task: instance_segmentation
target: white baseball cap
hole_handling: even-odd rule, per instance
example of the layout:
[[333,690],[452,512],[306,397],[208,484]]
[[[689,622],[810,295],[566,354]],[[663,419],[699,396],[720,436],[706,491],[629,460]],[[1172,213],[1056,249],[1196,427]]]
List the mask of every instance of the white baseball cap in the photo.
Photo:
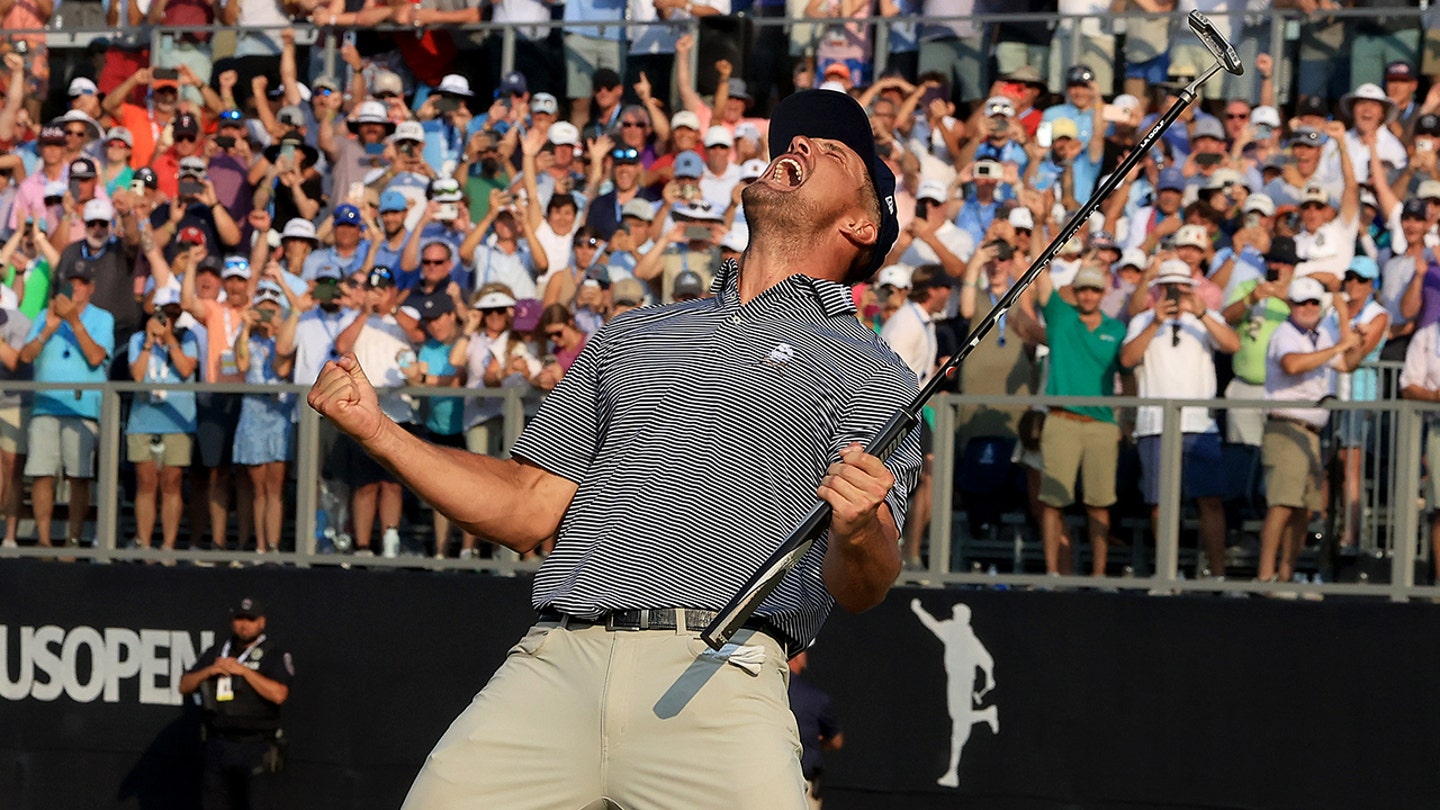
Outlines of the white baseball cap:
[[1149,286],[1153,287],[1168,284],[1181,284],[1194,287],[1195,282],[1189,267],[1184,261],[1177,259],[1170,259],[1161,263],[1157,272],[1157,277],[1150,282]]
[[553,115],[558,114],[558,102],[555,96],[550,93],[535,93],[531,98],[530,103],[530,108],[532,113],[545,113]]
[[317,232],[314,224],[309,220],[297,217],[289,220],[285,225],[281,235],[281,239],[304,239],[318,244]]
[[1324,301],[1325,288],[1317,279],[1307,276],[1293,278],[1287,289],[1287,299],[1292,302],[1319,301]]
[[1185,225],[1176,233],[1175,246],[1192,246],[1204,249],[1210,245],[1208,234],[1202,225]]
[[679,128],[688,128],[698,132],[700,129],[700,120],[698,116],[695,112],[688,110],[682,110],[675,113],[671,119],[671,130]]
[[1015,206],[1010,210],[1007,220],[1010,225],[1015,228],[1020,229],[1034,230],[1035,225],[1033,215],[1030,209],[1023,206]]
[[517,302],[515,298],[503,292],[497,291],[492,291],[478,298],[473,304],[474,309],[501,309],[515,306]]
[[947,190],[945,184],[932,180],[921,181],[915,195],[917,200],[923,199],[942,203],[946,201],[947,196]]
[[763,176],[765,170],[767,165],[764,161],[757,159],[750,159],[741,164],[741,180],[748,180],[757,179]]
[[154,292],[152,299],[152,305],[157,309],[167,305],[177,305],[181,303],[180,288],[176,285],[165,285],[157,288]]
[[1242,207],[1243,212],[1248,213],[1253,211],[1258,212],[1265,216],[1274,216],[1276,209],[1275,204],[1273,200],[1269,195],[1259,192],[1248,195]]
[[1254,108],[1251,112],[1249,121],[1251,125],[1265,125],[1278,129],[1281,125],[1279,112],[1274,106],[1262,105]]
[[82,221],[87,222],[102,220],[109,222],[115,218],[115,210],[108,200],[100,198],[95,198],[86,203],[82,212]]
[[566,145],[579,148],[581,144],[579,129],[568,121],[558,121],[549,127],[548,136],[549,142],[557,146]]
[[913,270],[910,266],[902,264],[891,264],[880,269],[875,282],[877,287],[889,286],[899,289],[910,289]]
[[83,95],[94,95],[98,94],[98,87],[91,79],[84,77],[77,77],[71,81],[68,87],[68,97],[73,98]]
[[449,74],[444,76],[436,88],[436,92],[467,97],[474,97],[467,77],[457,74]]
[[389,142],[412,141],[423,143],[425,139],[425,131],[419,121],[408,120],[398,124],[394,132],[389,138]]
[[726,127],[715,125],[706,130],[703,141],[706,147],[719,146],[733,147],[734,143],[734,139],[732,133]]
[[1114,267],[1118,268],[1130,266],[1142,269],[1146,268],[1149,260],[1148,256],[1143,249],[1136,247],[1132,247],[1124,250],[1121,255],[1120,259],[1115,263]]

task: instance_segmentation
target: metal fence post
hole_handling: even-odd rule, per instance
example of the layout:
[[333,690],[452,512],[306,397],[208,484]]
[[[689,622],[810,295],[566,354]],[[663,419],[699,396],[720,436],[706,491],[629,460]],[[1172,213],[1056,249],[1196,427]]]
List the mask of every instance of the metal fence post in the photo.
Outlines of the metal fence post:
[[101,392],[101,411],[99,423],[97,494],[95,498],[97,509],[96,544],[97,549],[112,550],[118,548],[119,521],[120,515],[119,502],[121,495],[119,483],[120,441],[122,423],[121,412],[121,393],[112,387],[106,387]]
[[319,433],[320,416],[315,410],[302,403],[298,408],[296,475],[295,551],[297,565],[308,566],[310,557],[316,553],[316,537],[318,498],[317,489],[320,484]]
[[514,70],[515,56],[515,26],[507,26],[502,30],[501,43],[501,63],[500,67],[502,76]]
[[1414,587],[1415,563],[1420,521],[1415,499],[1419,492],[1419,480],[1422,456],[1423,412],[1412,403],[1405,402],[1397,413],[1398,419],[1397,430],[1399,434],[1396,485],[1391,495],[1392,502],[1401,506],[1394,513],[1392,525],[1393,533],[1391,540],[1391,586],[1396,589],[1392,594],[1392,601],[1406,601],[1406,597],[1398,589]]
[[1160,440],[1158,494],[1158,512],[1156,522],[1156,577],[1165,580],[1176,580],[1178,573],[1178,548],[1181,513],[1181,472],[1183,453],[1183,437],[1181,421],[1182,408],[1168,399],[1162,405],[1162,429]]
[[517,390],[513,388],[504,389],[503,438],[502,457],[508,454],[510,449],[518,439],[523,427],[524,414],[523,409],[523,402]]
[[933,404],[934,420],[934,459],[932,469],[932,509],[929,534],[929,570],[936,573],[948,573],[952,568],[953,494],[956,433],[954,397],[942,394]]

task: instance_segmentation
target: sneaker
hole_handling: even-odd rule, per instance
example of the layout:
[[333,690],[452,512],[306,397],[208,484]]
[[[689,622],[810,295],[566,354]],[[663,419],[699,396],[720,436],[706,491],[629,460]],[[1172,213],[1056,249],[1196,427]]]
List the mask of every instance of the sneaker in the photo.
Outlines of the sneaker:
[[13,539],[6,539],[0,542],[0,548],[18,548],[18,543]]
[[397,527],[389,527],[385,529],[382,538],[382,551],[383,557],[392,559],[399,556],[401,542]]
[[362,557],[374,557],[374,552],[368,547],[362,547],[355,550],[353,556]]
[[467,549],[462,549],[459,554],[459,559],[470,560],[474,560],[479,559],[479,551],[475,548],[469,548]]

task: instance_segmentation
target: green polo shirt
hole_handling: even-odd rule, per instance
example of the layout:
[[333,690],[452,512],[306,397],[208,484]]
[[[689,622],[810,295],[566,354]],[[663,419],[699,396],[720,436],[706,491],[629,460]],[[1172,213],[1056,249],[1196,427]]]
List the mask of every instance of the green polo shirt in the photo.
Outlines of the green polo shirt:
[[[1078,310],[1063,300],[1058,293],[1053,293],[1043,308],[1050,359],[1046,394],[1060,396],[1113,396],[1115,373],[1124,373],[1118,362],[1118,355],[1126,334],[1126,326],[1116,319],[1103,315],[1100,325],[1091,331],[1081,319]],[[1112,423],[1116,421],[1113,408],[1104,406],[1065,408],[1092,417],[1097,420]]]
[[[1240,346],[1233,358],[1232,365],[1235,375],[1242,380],[1253,385],[1264,385],[1266,376],[1266,359],[1268,344],[1271,336],[1278,327],[1288,319],[1290,312],[1288,302],[1279,297],[1272,296],[1248,308],[1243,323],[1237,325]],[[1226,306],[1245,299],[1260,283],[1257,278],[1239,283]]]

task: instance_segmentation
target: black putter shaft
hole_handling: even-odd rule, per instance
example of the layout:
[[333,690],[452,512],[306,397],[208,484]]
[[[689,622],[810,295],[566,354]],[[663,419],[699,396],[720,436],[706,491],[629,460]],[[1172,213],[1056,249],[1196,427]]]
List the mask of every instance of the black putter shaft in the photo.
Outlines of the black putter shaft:
[[[1216,62],[1179,92],[1177,102],[1166,111],[1064,226],[1047,247],[980,323],[970,330],[965,345],[934,374],[907,405],[903,406],[867,444],[866,452],[884,460],[917,423],[924,405],[937,393],[942,382],[951,375],[1047,267],[1060,250],[1088,220],[1091,215],[1195,99],[1199,87],[1223,67],[1236,76],[1243,70],[1229,45],[1206,17],[1192,10],[1188,23],[1216,57]],[[743,586],[700,636],[712,649],[719,650],[742,627],[827,528],[832,508],[822,499]]]

